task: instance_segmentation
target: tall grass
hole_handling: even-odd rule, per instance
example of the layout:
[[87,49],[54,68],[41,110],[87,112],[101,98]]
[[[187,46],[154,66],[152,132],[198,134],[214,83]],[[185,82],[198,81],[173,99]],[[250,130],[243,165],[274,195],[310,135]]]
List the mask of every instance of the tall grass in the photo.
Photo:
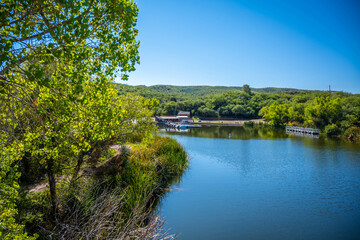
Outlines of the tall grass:
[[188,166],[188,161],[186,153],[180,144],[175,140],[169,137],[164,137],[156,136],[152,141],[139,144],[135,144],[131,145],[131,154],[129,157],[126,167],[125,173],[117,177],[118,184],[128,188],[126,199],[130,209],[142,202],[149,196],[152,196],[150,205],[154,206],[155,202],[166,192],[164,190],[174,183],[178,181]]
[[126,198],[128,195],[128,189],[112,188],[104,188],[103,183],[98,183],[88,179],[82,183],[81,190],[74,195],[64,193],[68,197],[63,197],[60,204],[62,207],[62,214],[58,216],[52,228],[44,228],[40,229],[40,236],[45,239],[64,240],[72,239],[77,240],[83,240],[104,239],[108,240],[157,239],[174,239],[175,235],[170,235],[162,229],[164,222],[161,218],[152,213],[150,208],[147,207],[146,198],[144,203],[140,203],[133,207],[130,214],[127,213],[128,209]]
[[[27,214],[21,214],[22,222],[27,223],[27,231],[39,233],[39,239],[122,239],[126,240],[137,239],[172,239],[176,236],[167,234],[162,228],[164,223],[162,219],[155,215],[154,210],[158,201],[164,194],[166,188],[179,179],[188,166],[187,156],[181,145],[171,138],[157,136],[152,139],[139,144],[133,144],[129,146],[130,152],[123,147],[121,151],[125,158],[122,171],[117,173],[99,177],[85,177],[78,180],[76,186],[65,182],[58,184],[58,200],[59,212],[55,220],[50,219],[47,213],[50,209],[48,190],[22,197],[21,209]],[[37,215],[38,209],[43,214]]]

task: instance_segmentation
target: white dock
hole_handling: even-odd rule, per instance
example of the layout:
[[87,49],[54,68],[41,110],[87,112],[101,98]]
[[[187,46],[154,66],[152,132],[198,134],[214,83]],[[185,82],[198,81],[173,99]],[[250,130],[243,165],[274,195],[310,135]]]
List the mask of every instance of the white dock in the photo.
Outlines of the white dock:
[[290,126],[286,126],[286,132],[289,133],[304,134],[317,135],[321,132],[320,131],[319,129],[309,128],[300,127]]

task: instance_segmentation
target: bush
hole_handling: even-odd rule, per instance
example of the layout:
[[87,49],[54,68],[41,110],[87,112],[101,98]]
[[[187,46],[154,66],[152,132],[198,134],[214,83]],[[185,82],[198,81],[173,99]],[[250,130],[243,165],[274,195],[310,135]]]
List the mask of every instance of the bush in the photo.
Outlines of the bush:
[[218,112],[212,109],[210,109],[206,107],[202,108],[199,108],[199,109],[197,113],[197,114],[202,117],[217,117],[219,116]]
[[178,181],[188,165],[187,156],[181,145],[174,138],[157,136],[151,141],[131,145],[131,154],[129,157],[124,173],[117,176],[116,179],[117,185],[123,188],[127,188],[127,194],[125,198],[127,212],[143,202],[150,197],[152,199],[153,203],[163,196],[165,190],[172,184]]
[[147,144],[146,146],[142,145],[136,145],[132,146],[132,153],[129,159],[129,163],[128,167],[133,169],[128,172],[134,174],[133,178],[140,173],[135,171],[152,175],[153,180],[155,175],[156,185],[162,187],[169,187],[167,186],[173,182],[171,181],[179,176],[184,172],[188,165],[187,157],[185,152],[181,145],[177,141],[172,138],[168,137],[162,137],[156,136],[153,141]]
[[352,142],[359,142],[360,140],[360,127],[354,127],[356,126],[348,128],[345,132],[344,135],[346,139]]
[[254,126],[254,122],[250,121],[246,121],[245,123],[244,121],[244,126],[249,127],[253,127]]
[[331,124],[330,126],[330,124],[326,126],[324,131],[327,135],[334,136],[338,135],[340,134],[340,130],[338,126],[335,124]]

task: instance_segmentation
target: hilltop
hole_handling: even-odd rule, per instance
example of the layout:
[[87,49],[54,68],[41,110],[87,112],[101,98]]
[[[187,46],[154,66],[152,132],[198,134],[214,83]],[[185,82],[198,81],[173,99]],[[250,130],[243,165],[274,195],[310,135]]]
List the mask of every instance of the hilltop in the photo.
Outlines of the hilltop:
[[[180,99],[206,97],[213,95],[221,94],[233,91],[241,91],[243,87],[239,86],[208,86],[204,85],[194,86],[186,86],[164,85],[157,85],[147,86],[141,85],[135,86],[131,86],[124,84],[116,84],[116,88],[122,93],[136,93],[143,96],[148,97],[155,97],[161,100],[167,98],[175,97],[178,99]],[[320,92],[316,90],[308,90],[289,88],[266,87],[264,88],[250,88],[252,92],[263,93],[277,93],[286,92],[290,93],[309,92]]]

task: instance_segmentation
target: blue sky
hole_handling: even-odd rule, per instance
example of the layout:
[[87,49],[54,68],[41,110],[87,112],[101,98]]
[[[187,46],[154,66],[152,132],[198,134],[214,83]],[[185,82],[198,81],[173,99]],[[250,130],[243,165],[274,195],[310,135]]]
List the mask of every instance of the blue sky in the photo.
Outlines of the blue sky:
[[327,90],[330,83],[332,90],[360,93],[360,1],[356,0],[281,0],[260,0],[254,1],[228,0],[135,0],[140,9],[138,23],[139,34],[138,38],[141,42],[140,53],[140,64],[135,72],[130,74],[129,85],[153,85],[157,84],[186,85],[241,86],[248,83],[251,87],[289,87],[293,88]]

